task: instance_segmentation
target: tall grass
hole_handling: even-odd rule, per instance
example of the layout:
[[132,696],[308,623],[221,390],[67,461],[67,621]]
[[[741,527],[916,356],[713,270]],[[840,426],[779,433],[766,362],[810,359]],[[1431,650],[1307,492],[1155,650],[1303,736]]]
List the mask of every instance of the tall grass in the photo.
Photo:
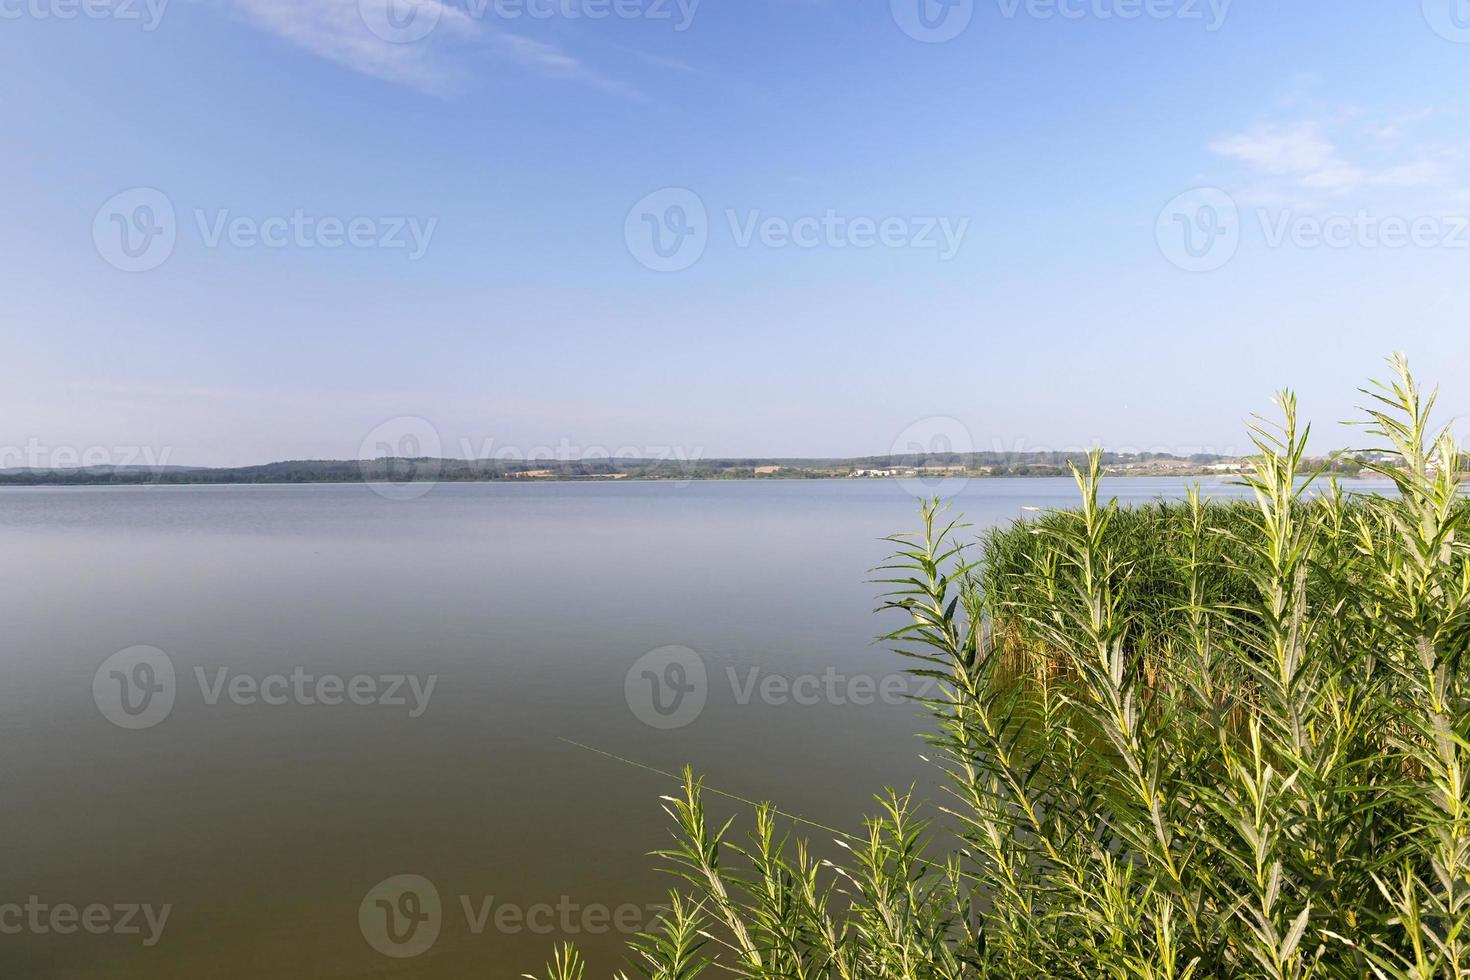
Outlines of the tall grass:
[[[945,771],[947,792],[929,814],[910,797],[888,792],[840,864],[818,861],[762,807],[744,839],[706,817],[700,782],[691,776],[666,806],[679,831],[662,861],[683,880],[660,927],[633,944],[633,972],[657,980],[694,977],[709,968],[748,978],[1145,978],[1458,978],[1470,976],[1470,663],[1470,511],[1461,495],[1458,452],[1449,434],[1431,428],[1432,404],[1397,357],[1393,381],[1368,388],[1367,432],[1403,465],[1369,464],[1397,493],[1351,499],[1302,470],[1307,437],[1290,394],[1281,397],[1279,420],[1251,427],[1258,454],[1247,503],[1188,501],[1129,510],[1101,498],[1099,459],[1076,474],[1080,505],[991,532],[973,554],[963,525],[929,504],[919,533],[894,537],[883,608],[905,620],[887,639],[944,692],[931,700],[933,761]],[[567,948],[548,969],[553,980],[578,980],[582,962]]]

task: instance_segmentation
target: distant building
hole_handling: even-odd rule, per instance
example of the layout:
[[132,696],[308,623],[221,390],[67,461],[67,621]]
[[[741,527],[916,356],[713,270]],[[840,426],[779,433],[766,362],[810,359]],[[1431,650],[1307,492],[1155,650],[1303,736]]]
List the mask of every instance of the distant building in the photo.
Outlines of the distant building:
[[768,466],[759,466],[755,468],[755,475],[759,476],[768,475],[773,475],[782,471],[785,467],[777,465],[772,465]]

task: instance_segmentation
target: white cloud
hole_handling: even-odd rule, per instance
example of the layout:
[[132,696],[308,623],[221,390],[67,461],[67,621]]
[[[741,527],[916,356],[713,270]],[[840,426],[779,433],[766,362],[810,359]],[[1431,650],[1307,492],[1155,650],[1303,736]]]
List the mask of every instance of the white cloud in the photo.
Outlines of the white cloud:
[[1305,123],[1292,126],[1264,126],[1247,133],[1216,140],[1209,148],[1216,153],[1242,161],[1257,169],[1273,175],[1288,176],[1302,176],[1339,166],[1334,146],[1323,137],[1315,124]]
[[1447,195],[1452,177],[1445,163],[1445,149],[1407,140],[1406,131],[1430,115],[1422,111],[1364,125],[1359,112],[1349,111],[1327,119],[1261,125],[1242,133],[1222,137],[1209,144],[1211,152],[1244,165],[1254,199],[1314,206],[1321,195],[1334,200],[1351,195],[1360,196],[1371,189],[1390,190],[1422,189]]
[[1413,163],[1392,166],[1373,176],[1374,183],[1390,186],[1408,187],[1429,185],[1442,181],[1445,175],[1444,167],[1436,161],[1425,160]]
[[508,32],[495,32],[487,35],[489,44],[506,59],[543,76],[592,84],[602,89],[627,95],[635,95],[636,91],[630,86],[601,74],[558,47]]
[[249,23],[317,55],[364,74],[432,93],[443,93],[464,84],[470,78],[469,57],[477,49],[489,51],[512,64],[547,77],[591,83],[610,90],[625,89],[560,48],[483,24],[461,8],[441,0],[413,0],[417,8],[402,4],[392,12],[416,14],[433,27],[422,38],[411,32],[408,40],[394,40],[368,23],[387,24],[386,14],[394,0],[224,0],[227,5]]
[[1210,149],[1217,154],[1240,161],[1259,173],[1287,179],[1306,189],[1329,192],[1349,191],[1371,178],[1367,171],[1342,159],[1335,144],[1324,136],[1319,124],[1308,122],[1285,126],[1263,126],[1246,133],[1220,139],[1211,144]]
[[[249,23],[313,53],[367,75],[429,91],[441,91],[459,79],[461,70],[440,50],[441,41],[431,36],[416,43],[394,43],[371,32],[357,0],[229,0],[230,6]],[[438,11],[440,22],[437,29],[447,34],[467,35],[475,28],[460,13],[449,8]]]
[[1367,171],[1338,160],[1332,160],[1319,167],[1298,175],[1301,185],[1306,188],[1331,192],[1348,191],[1359,186],[1370,177]]
[[1396,143],[1404,138],[1406,130],[1428,119],[1432,114],[1432,110],[1422,109],[1403,113],[1394,118],[1368,125],[1364,129],[1364,133],[1371,138],[1388,143]]

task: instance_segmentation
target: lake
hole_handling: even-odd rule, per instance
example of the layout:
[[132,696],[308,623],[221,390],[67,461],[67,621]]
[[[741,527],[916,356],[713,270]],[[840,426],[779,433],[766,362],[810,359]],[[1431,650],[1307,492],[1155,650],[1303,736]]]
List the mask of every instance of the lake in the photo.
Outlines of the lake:
[[[867,572],[887,555],[881,536],[916,526],[916,501],[893,480],[444,485],[413,500],[390,499],[363,485],[0,489],[5,684],[0,689],[0,975],[23,977],[221,978],[512,977],[539,970],[554,944],[572,938],[589,954],[589,980],[611,975],[628,933],[645,927],[669,882],[646,854],[670,841],[658,797],[675,786],[660,774],[692,764],[714,788],[850,831],[884,785],[932,787],[916,733],[926,727],[897,659],[872,639],[895,622],[872,615],[878,590]],[[1011,520],[1028,508],[1070,506],[1077,492],[1069,479],[973,480],[954,502],[979,527]],[[1129,503],[1182,494],[1187,480],[1125,479],[1106,487]],[[1240,491],[1207,479],[1210,494]]]

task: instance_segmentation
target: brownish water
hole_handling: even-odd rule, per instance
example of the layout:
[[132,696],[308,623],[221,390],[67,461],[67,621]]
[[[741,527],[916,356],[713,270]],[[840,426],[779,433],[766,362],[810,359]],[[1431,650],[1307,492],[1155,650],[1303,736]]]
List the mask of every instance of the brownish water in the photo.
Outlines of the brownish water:
[[[879,536],[914,525],[915,502],[890,481],[441,486],[416,501],[386,500],[362,486],[0,490],[0,606],[4,619],[0,738],[0,977],[174,978],[515,977],[538,968],[556,942],[578,941],[599,978],[618,966],[626,932],[644,927],[668,883],[645,854],[669,841],[658,798],[670,781],[567,740],[663,770],[693,764],[715,787],[851,830],[883,785],[928,784],[915,733],[924,727],[893,656],[871,641],[881,628],[867,571],[886,555]],[[1012,519],[1026,506],[1067,506],[1075,492],[1068,480],[976,480],[956,502],[979,525]],[[1182,493],[1183,482],[1132,480],[1109,488],[1134,501]]]

